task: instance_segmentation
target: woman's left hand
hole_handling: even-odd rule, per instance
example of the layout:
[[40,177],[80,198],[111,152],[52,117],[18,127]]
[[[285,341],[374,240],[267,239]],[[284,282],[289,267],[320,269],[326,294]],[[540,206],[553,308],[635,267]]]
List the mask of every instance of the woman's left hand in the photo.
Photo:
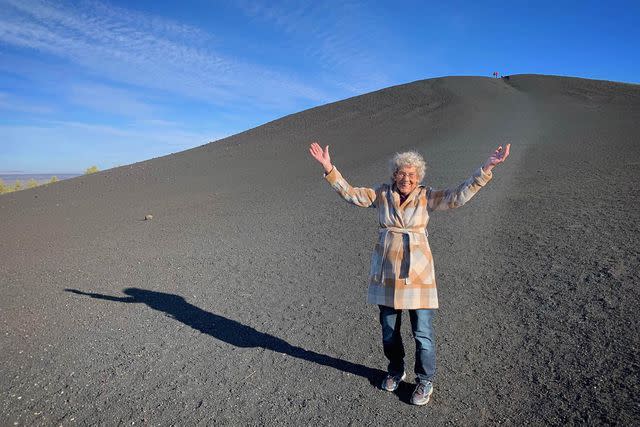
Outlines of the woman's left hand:
[[510,144],[507,144],[505,150],[501,145],[492,153],[483,166],[483,170],[486,172],[490,172],[497,164],[504,162],[509,155],[510,148]]

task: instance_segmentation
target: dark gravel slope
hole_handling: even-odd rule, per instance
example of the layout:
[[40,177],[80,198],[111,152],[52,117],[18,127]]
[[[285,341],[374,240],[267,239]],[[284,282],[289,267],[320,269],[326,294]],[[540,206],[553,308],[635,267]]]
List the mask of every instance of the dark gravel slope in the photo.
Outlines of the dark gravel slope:
[[[640,276],[640,224],[637,182],[640,177],[640,88],[635,85],[548,76],[522,75],[504,79],[461,77],[427,80],[391,88],[295,114],[226,139],[177,154],[0,197],[0,425],[145,424],[368,424],[430,422],[440,424],[637,424],[640,420],[638,304]],[[494,180],[463,209],[433,214],[430,227],[441,305],[436,321],[439,371],[432,403],[422,409],[409,405],[410,383],[393,395],[375,388],[386,366],[380,346],[376,307],[364,304],[368,263],[377,227],[373,211],[348,206],[328,187],[306,149],[312,139],[331,146],[333,160],[353,185],[372,185],[388,178],[386,161],[394,152],[414,147],[425,154],[429,165],[426,182],[436,188],[457,184],[479,166],[498,143],[512,142],[512,156],[494,171]],[[405,328],[406,345],[412,353],[412,340]]]

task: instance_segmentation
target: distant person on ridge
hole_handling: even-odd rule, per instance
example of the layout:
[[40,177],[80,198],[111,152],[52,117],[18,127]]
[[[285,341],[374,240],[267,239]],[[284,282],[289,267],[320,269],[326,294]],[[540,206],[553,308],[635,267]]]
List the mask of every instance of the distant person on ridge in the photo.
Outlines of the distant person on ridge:
[[454,189],[438,190],[420,185],[425,173],[426,165],[421,155],[415,152],[397,153],[390,161],[391,181],[374,188],[353,188],[342,176],[331,162],[328,145],[323,148],[315,141],[309,148],[310,153],[324,168],[325,178],[346,201],[357,206],[377,208],[380,230],[372,256],[368,292],[368,302],[379,306],[382,331],[383,351],[389,362],[386,376],[381,383],[381,389],[394,392],[405,377],[404,352],[400,331],[402,309],[408,310],[416,346],[415,369],[417,385],[411,397],[411,403],[418,405],[427,404],[433,391],[433,380],[436,372],[435,337],[431,321],[438,304],[433,259],[428,242],[426,229],[430,212],[461,207],[492,179],[492,169],[508,157],[511,144],[498,147],[474,174]]

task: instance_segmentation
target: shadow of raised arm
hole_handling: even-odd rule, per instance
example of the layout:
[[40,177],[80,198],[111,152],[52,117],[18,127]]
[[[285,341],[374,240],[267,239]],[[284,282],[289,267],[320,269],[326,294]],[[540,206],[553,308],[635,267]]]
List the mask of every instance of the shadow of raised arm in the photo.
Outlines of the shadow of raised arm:
[[65,289],[66,292],[76,293],[75,294],[88,296],[93,298],[100,299],[117,302],[130,303],[140,303],[144,301],[135,300],[137,299],[133,296],[123,297],[118,297],[106,295],[95,293],[84,292],[76,289]]

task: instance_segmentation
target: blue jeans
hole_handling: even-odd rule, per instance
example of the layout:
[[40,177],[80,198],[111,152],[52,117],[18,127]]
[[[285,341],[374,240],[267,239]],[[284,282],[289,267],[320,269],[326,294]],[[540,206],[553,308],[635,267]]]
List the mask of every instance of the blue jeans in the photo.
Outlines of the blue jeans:
[[[419,382],[433,381],[436,372],[435,345],[435,337],[432,322],[436,310],[426,309],[418,309],[416,310],[408,310],[413,334],[416,344],[415,371]],[[380,305],[380,321],[382,328],[383,347],[385,355],[389,361],[388,368],[388,373],[401,375],[405,368],[404,361],[405,354],[400,331],[402,311],[389,307]]]

